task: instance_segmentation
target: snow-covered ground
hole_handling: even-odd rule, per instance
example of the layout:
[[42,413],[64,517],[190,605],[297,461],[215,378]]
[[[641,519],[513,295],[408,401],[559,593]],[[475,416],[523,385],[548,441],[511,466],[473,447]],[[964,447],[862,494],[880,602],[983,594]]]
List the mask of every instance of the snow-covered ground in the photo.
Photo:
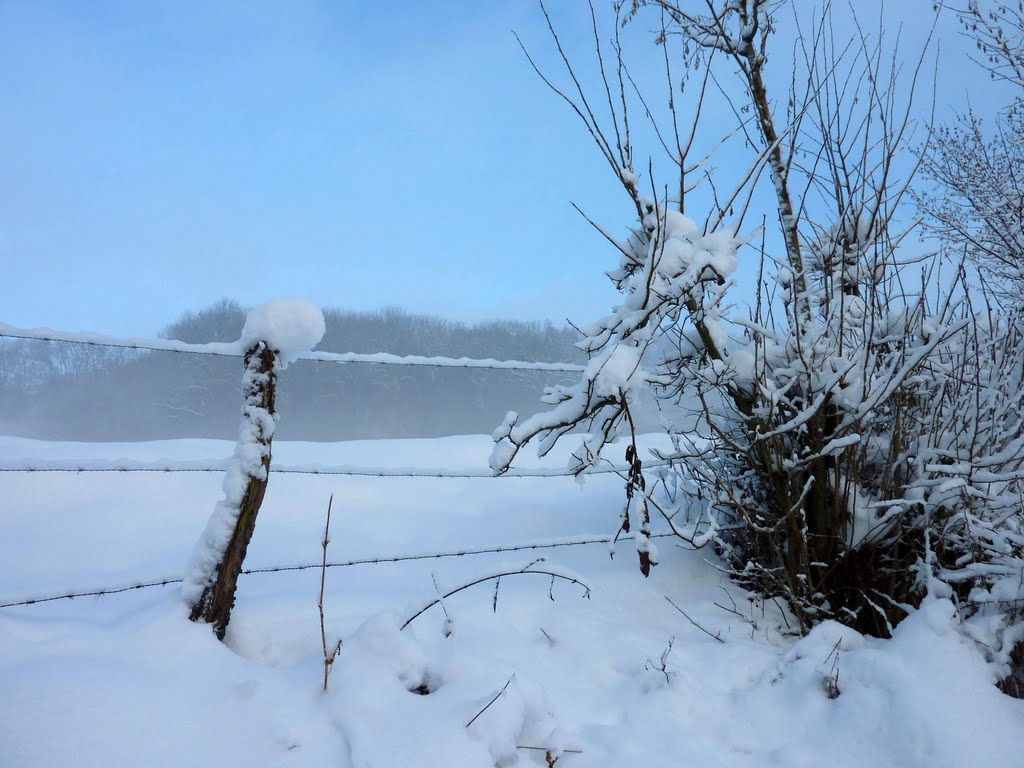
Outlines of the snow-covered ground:
[[[1,768],[272,766],[443,766],[544,765],[547,748],[560,768],[658,766],[918,766],[1024,766],[1024,703],[1000,695],[980,654],[954,630],[951,605],[935,600],[902,624],[892,641],[871,640],[828,624],[801,640],[789,636],[778,608],[753,603],[718,573],[712,554],[687,552],[660,538],[661,564],[644,580],[630,542],[620,543],[614,560],[603,544],[329,569],[325,597],[328,636],[345,643],[323,694],[317,570],[243,576],[226,644],[187,620],[178,585],[0,609],[0,764]],[[505,545],[615,531],[623,485],[617,477],[469,479],[273,476],[247,560],[248,567],[318,562],[327,498],[334,493],[330,560],[339,561]],[[221,494],[221,473],[0,473],[0,602],[181,576],[197,538]],[[275,463],[464,468],[485,468],[491,443],[485,436],[433,440],[274,444]],[[15,460],[224,460],[234,448],[229,442],[190,440],[132,444],[74,444],[0,438],[0,465]],[[502,568],[520,569],[542,555],[550,566],[577,574],[591,590],[530,575],[501,579],[495,612],[493,581],[460,593],[445,602],[455,630],[444,637],[445,613],[433,607],[400,633],[399,624],[443,590]],[[501,689],[505,691],[467,727]],[[837,678],[839,696],[827,695]],[[424,684],[431,694],[409,692]]]

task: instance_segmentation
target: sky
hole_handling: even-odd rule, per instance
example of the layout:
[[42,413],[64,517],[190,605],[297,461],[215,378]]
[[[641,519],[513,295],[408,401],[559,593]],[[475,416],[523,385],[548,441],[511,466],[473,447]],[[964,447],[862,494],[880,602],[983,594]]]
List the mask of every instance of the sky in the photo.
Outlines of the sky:
[[[258,2],[0,0],[0,310],[0,323],[138,336],[153,335],[182,313],[230,296],[247,306],[275,297],[302,297],[326,306],[360,310],[392,306],[469,321],[500,317],[585,322],[607,313],[617,296],[602,272],[615,266],[617,255],[571,206],[573,201],[617,234],[630,223],[628,201],[579,122],[535,76],[511,32],[516,29],[545,72],[561,73],[539,7],[529,0],[365,2],[302,0],[281,4]],[[985,75],[971,64],[953,18],[940,21],[938,111],[943,115],[971,100],[983,108],[998,98]],[[583,62],[591,55],[588,6],[578,0],[550,0],[550,10],[568,52]],[[932,0],[890,0],[886,27],[905,27],[900,49],[915,50],[927,29]],[[655,59],[647,29],[633,23],[639,77]],[[595,1],[600,18],[610,20],[610,3]]]

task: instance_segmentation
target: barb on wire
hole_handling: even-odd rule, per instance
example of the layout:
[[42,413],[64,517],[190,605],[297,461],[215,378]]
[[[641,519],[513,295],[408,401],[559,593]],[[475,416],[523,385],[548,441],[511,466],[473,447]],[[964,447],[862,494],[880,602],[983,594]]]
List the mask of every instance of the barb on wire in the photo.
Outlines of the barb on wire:
[[34,605],[35,604],[82,597],[111,595],[134,590],[181,583],[183,578],[170,578],[156,581],[145,582],[127,586],[119,587],[100,588],[95,590],[54,595],[5,603],[0,604],[0,608]]
[[[244,569],[240,572],[245,575],[297,571],[324,568],[334,568],[463,557],[487,554],[599,544],[609,544],[610,536],[591,536],[570,539],[494,547],[465,549],[457,551],[435,552],[322,563],[314,563]],[[183,578],[165,578],[124,586],[109,587],[79,592],[71,592],[19,600],[0,604],[0,608],[8,608],[82,597],[111,595],[141,589],[182,583]],[[651,538],[672,536],[672,533],[653,534]]]
[[[512,478],[561,478],[578,477],[574,472],[560,468],[512,469],[502,475],[494,475],[490,469],[419,469],[408,467],[387,468],[350,466],[271,465],[270,473],[283,474],[393,478],[477,479]],[[111,462],[100,460],[78,460],[64,461],[22,459],[8,461],[0,467],[0,473],[21,472],[25,473],[48,472],[72,473],[133,472],[166,473],[197,472],[224,472],[228,467],[228,461],[222,461],[207,465],[186,461],[126,463],[122,460]],[[620,474],[626,472],[627,468],[612,465],[590,467],[581,475]],[[667,466],[671,461],[649,462],[648,467]]]

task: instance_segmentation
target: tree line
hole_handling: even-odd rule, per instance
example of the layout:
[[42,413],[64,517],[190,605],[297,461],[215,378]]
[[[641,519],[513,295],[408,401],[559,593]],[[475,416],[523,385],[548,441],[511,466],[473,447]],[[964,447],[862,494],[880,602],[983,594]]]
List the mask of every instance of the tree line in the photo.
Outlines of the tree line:
[[[241,366],[235,358],[109,348],[29,340],[7,340],[0,344],[0,433],[43,439],[114,441],[195,437],[234,439],[238,429]],[[509,408],[528,408],[545,386],[566,382],[566,374],[551,372],[344,364],[298,361],[281,373],[279,439],[308,440],[427,437],[490,432]],[[377,311],[324,310],[327,331],[318,349],[325,351],[509,359],[545,362],[582,362],[586,357],[574,346],[575,330],[548,322],[501,320],[467,323],[389,308]],[[195,343],[238,340],[247,310],[236,301],[225,299],[203,309],[186,312],[162,331],[161,337]]]

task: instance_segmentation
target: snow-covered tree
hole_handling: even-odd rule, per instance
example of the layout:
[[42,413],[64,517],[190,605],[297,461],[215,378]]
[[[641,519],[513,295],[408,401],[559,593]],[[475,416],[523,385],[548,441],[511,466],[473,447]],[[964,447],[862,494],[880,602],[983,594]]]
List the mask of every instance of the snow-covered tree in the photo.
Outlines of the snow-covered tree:
[[992,2],[982,4],[973,1],[956,11],[966,36],[974,41],[980,57],[978,63],[1009,88],[1011,102],[987,121],[971,108],[952,124],[936,130],[923,170],[936,184],[917,192],[916,199],[926,216],[925,226],[948,249],[966,253],[1004,302],[1019,303],[1020,292],[1024,285],[1024,3]]
[[[669,88],[660,113],[624,64],[617,23],[611,58],[603,56],[596,23],[594,36],[603,81],[598,102],[609,106],[601,119],[569,56],[562,54],[573,90],[544,79],[580,116],[629,198],[635,218],[625,239],[601,230],[619,253],[619,265],[607,274],[624,297],[611,314],[584,328],[579,345],[591,358],[579,383],[544,393],[552,409],[524,419],[511,412],[495,433],[492,469],[503,473],[526,443],[538,439],[541,454],[578,426],[590,431],[574,454],[577,471],[601,460],[604,448],[631,423],[631,408],[645,388],[658,394],[675,450],[658,456],[672,464],[648,490],[632,439],[626,506],[620,525],[629,530],[631,504],[640,497],[639,560],[644,572],[658,559],[647,536],[651,509],[692,546],[716,545],[738,579],[764,594],[785,597],[803,630],[828,617],[883,637],[927,594],[957,597],[967,617],[986,601],[1001,604],[984,625],[985,642],[1005,655],[1022,630],[1010,609],[1020,596],[1023,433],[1016,410],[1022,390],[1019,319],[979,306],[962,266],[944,276],[937,261],[910,252],[899,210],[921,161],[907,149],[928,140],[927,126],[915,126],[914,102],[923,55],[905,72],[877,32],[873,37],[853,18],[851,39],[839,39],[830,13],[812,19],[804,5],[752,0],[634,2],[627,15],[656,20]],[[722,124],[706,113],[710,77],[740,123],[724,141],[712,135],[710,145],[752,148],[749,168],[726,186],[706,158],[691,162],[688,152]],[[777,13],[793,12],[799,34],[794,53],[779,59],[794,71],[788,92],[777,102],[769,92],[766,75]],[[649,118],[662,153],[638,165],[630,107]],[[759,269],[758,293],[742,307],[735,304],[735,272],[742,259]],[[778,224],[775,237],[743,223],[752,213]],[[699,424],[676,418],[680,408],[698,402]],[[739,76],[732,91],[722,86],[724,68]],[[687,73],[688,91],[674,81],[673,65]],[[692,217],[695,200],[710,211],[701,223]],[[652,179],[668,163],[673,177]],[[700,177],[712,188],[701,196]]]

